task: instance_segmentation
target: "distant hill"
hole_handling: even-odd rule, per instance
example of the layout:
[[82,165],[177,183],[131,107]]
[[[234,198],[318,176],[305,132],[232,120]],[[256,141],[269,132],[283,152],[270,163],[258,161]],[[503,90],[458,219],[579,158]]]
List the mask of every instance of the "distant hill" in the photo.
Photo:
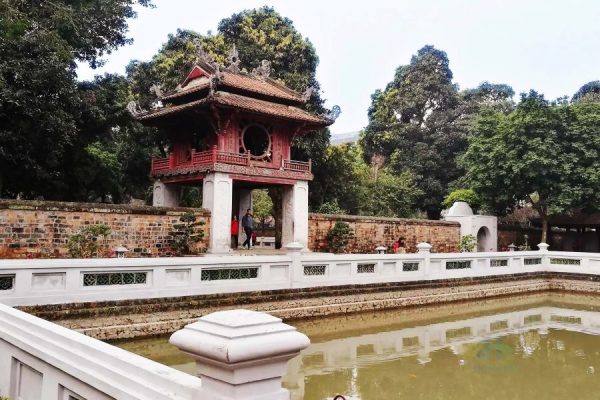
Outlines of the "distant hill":
[[340,134],[333,134],[331,135],[331,139],[330,141],[332,145],[338,145],[350,143],[357,143],[359,136],[360,131],[353,131],[355,132],[351,132]]

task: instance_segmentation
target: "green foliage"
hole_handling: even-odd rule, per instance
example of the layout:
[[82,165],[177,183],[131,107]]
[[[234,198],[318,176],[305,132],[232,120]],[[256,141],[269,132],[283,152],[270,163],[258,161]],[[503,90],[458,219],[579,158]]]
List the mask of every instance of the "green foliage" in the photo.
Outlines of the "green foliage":
[[571,102],[588,101],[596,101],[596,102],[600,101],[600,81],[592,81],[583,85],[574,95]]
[[179,219],[180,223],[173,225],[174,231],[170,233],[173,238],[172,248],[180,255],[196,254],[192,244],[202,241],[204,237],[204,231],[200,227],[204,225],[205,221],[197,221],[196,215],[192,212],[186,212]]
[[101,240],[107,237],[111,232],[108,226],[101,224],[95,224],[86,227],[80,231],[80,232],[70,236],[67,243],[69,254],[72,258],[92,258],[102,256],[98,252],[106,246],[101,243]]
[[481,205],[481,199],[477,193],[471,189],[458,189],[449,193],[444,199],[443,203],[444,207],[448,208],[452,206],[455,202],[462,201],[467,203],[474,209],[478,209]]
[[347,213],[339,206],[337,199],[333,199],[333,200],[323,203],[319,208],[317,212],[323,214],[338,215],[342,215]]
[[546,238],[548,216],[568,212],[580,207],[597,207],[600,182],[600,104],[593,102],[580,102],[573,105],[547,102],[542,95],[532,91],[528,94],[523,94],[520,103],[514,111],[507,115],[491,110],[483,111],[476,122],[476,133],[471,139],[469,148],[461,161],[467,172],[467,178],[472,188],[482,196],[482,200],[500,212],[506,211],[519,204],[529,203],[537,210],[543,221],[543,242]]
[[409,172],[394,173],[391,169],[375,165],[370,166],[365,163],[361,151],[358,147],[346,144],[339,146],[330,146],[327,150],[322,168],[318,173],[322,174],[323,178],[317,187],[311,186],[311,190],[315,191],[312,198],[315,203],[320,199],[320,203],[312,205],[313,209],[321,210],[322,206],[326,204],[335,204],[344,211],[350,214],[395,217],[406,217],[412,214],[422,193],[416,186],[414,178]]
[[202,208],[202,188],[196,187],[183,187],[181,193],[181,197],[179,201],[179,205],[183,207]]
[[378,158],[385,160],[385,164],[395,173],[409,172],[413,177],[417,187],[423,194],[420,205],[430,218],[439,218],[442,201],[450,186],[462,176],[462,170],[457,163],[457,157],[466,151],[472,118],[483,108],[508,110],[512,108],[512,89],[508,86],[485,82],[477,88],[460,93],[456,84],[452,82],[453,76],[446,53],[431,46],[424,46],[411,60],[410,64],[398,67],[393,81],[389,83],[384,91],[378,90],[372,95],[372,103],[368,112],[369,124],[360,135],[366,161],[371,162]]
[[253,190],[252,193],[253,215],[260,220],[262,228],[264,229],[266,224],[267,219],[273,215],[273,203],[271,198],[269,195],[267,190],[264,189],[260,190]]
[[460,252],[472,252],[476,249],[477,245],[477,240],[475,236],[469,234],[461,237],[459,243],[459,248]]
[[336,221],[334,226],[328,233],[326,237],[327,241],[330,251],[337,253],[345,252],[344,251],[349,242],[353,236],[352,230],[347,222],[340,221]]
[[69,195],[70,184],[63,163],[71,146],[76,142],[79,134],[77,123],[81,114],[81,102],[76,83],[76,61],[89,62],[93,67],[100,64],[100,57],[129,42],[125,35],[127,28],[127,20],[135,16],[132,5],[136,4],[149,5],[148,0],[109,0],[101,2],[86,1],[74,3],[69,1],[56,1],[28,2],[6,1],[0,3],[0,87],[0,194],[30,198],[41,196],[54,199]]

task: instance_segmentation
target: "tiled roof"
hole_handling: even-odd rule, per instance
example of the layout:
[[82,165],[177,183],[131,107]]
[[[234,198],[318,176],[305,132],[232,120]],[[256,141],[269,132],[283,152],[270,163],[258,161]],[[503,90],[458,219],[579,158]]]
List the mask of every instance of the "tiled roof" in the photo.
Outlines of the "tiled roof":
[[222,72],[222,81],[217,85],[220,86],[231,87],[261,94],[266,96],[270,96],[296,102],[304,103],[302,96],[298,93],[269,78],[260,79],[247,74],[236,74],[228,72]]
[[234,108],[258,114],[273,116],[279,118],[300,121],[319,126],[326,126],[332,123],[327,119],[310,113],[297,107],[280,104],[256,99],[226,92],[216,92],[213,95],[203,99],[180,105],[174,106],[170,106],[147,113],[138,117],[139,121],[150,120],[159,117],[175,113],[202,105],[212,103],[230,108]]
[[[248,74],[222,71],[218,73],[219,79],[215,81],[216,90],[220,89],[231,88],[246,91],[273,98],[296,103],[303,103],[305,102],[301,94],[268,77],[261,78]],[[180,87],[162,97],[162,100],[172,100],[190,94],[207,89],[210,85],[210,79],[215,78],[215,73],[204,70],[196,65],[190,74],[192,77],[188,76]],[[197,77],[192,75],[195,71],[202,71],[197,74],[204,74]]]
[[260,114],[269,115],[286,119],[298,120],[306,122],[325,126],[330,124],[331,122],[325,118],[310,113],[297,107],[284,105],[256,99],[244,96],[223,92],[217,92],[214,96],[216,103],[226,106]]

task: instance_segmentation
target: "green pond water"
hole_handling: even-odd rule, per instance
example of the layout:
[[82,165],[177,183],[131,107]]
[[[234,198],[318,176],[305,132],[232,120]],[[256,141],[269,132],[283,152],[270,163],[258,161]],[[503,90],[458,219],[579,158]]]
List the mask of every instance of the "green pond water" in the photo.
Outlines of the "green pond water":
[[[526,296],[417,308],[288,322],[310,337],[312,344],[290,363],[282,384],[290,390],[292,400],[330,400],[338,393],[351,400],[416,399],[438,400],[513,399],[600,399],[600,298],[567,294],[536,294]],[[168,343],[168,337],[115,342],[120,347],[193,375],[196,367],[191,360]]]

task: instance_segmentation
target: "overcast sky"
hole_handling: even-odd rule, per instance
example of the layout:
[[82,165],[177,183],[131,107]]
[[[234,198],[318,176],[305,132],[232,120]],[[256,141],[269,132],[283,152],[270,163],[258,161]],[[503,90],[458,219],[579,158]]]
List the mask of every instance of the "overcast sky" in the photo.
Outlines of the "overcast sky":
[[463,88],[473,87],[484,81],[510,84],[517,93],[533,88],[552,99],[565,95],[571,96],[582,84],[592,80],[600,80],[600,0],[370,0],[366,1],[302,0],[273,1],[233,0],[214,1],[196,0],[154,0],[156,9],[140,9],[138,18],[130,22],[130,35],[134,40],[133,45],[122,48],[108,57],[106,66],[96,71],[81,65],[78,74],[80,79],[88,79],[99,73],[108,72],[124,73],[124,67],[132,59],[148,60],[177,28],[191,29],[203,33],[215,31],[221,19],[244,9],[259,7],[266,4],[274,6],[279,13],[293,20],[298,31],[310,39],[316,48],[320,61],[317,73],[328,106],[340,105],[343,113],[332,127],[334,134],[360,130],[367,124],[367,111],[373,90],[384,87],[392,78],[395,68],[410,61],[410,57],[425,44],[431,44],[447,52],[455,81]]

